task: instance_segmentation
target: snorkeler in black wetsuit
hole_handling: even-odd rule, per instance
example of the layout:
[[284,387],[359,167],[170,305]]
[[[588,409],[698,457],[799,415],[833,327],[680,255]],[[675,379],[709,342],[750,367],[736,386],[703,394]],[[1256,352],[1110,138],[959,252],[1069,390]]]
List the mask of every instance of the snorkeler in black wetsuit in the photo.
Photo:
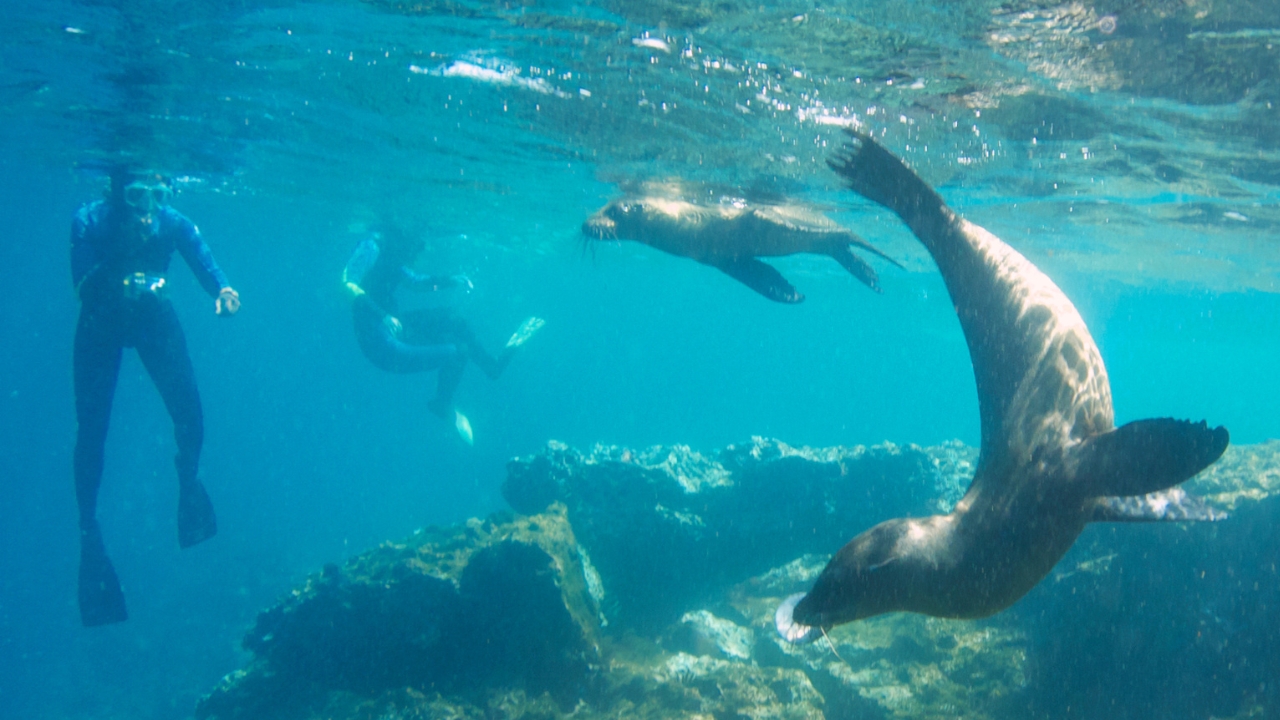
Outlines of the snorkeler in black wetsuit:
[[537,317],[526,319],[496,358],[482,347],[466,321],[447,308],[419,310],[400,313],[395,291],[402,285],[425,291],[472,287],[470,280],[461,274],[447,277],[419,274],[409,267],[424,248],[423,240],[409,238],[399,230],[376,234],[357,245],[344,270],[343,283],[353,298],[353,315],[357,341],[366,357],[378,368],[395,373],[414,373],[439,370],[436,395],[428,404],[428,409],[443,419],[453,419],[460,436],[470,445],[474,440],[469,420],[452,405],[452,397],[461,380],[467,361],[472,360],[491,380],[499,377],[516,352],[544,323]]
[[180,547],[190,547],[216,535],[216,520],[211,502],[197,474],[203,435],[202,408],[184,335],[166,291],[166,273],[173,251],[178,250],[204,288],[215,299],[214,312],[227,318],[240,308],[239,294],[231,288],[193,223],[166,204],[173,191],[162,177],[117,170],[112,173],[109,198],[82,206],[74,218],[71,239],[72,280],[82,305],[74,341],[74,380],[78,426],[74,458],[75,487],[79,511],[81,550],[78,599],[83,625],[92,626],[124,621],[128,616],[117,576],[107,556],[96,517],[96,505],[104,463],[104,448],[123,347],[134,347],[161,396],[174,423],[177,452],[175,462],[179,483],[178,531]]

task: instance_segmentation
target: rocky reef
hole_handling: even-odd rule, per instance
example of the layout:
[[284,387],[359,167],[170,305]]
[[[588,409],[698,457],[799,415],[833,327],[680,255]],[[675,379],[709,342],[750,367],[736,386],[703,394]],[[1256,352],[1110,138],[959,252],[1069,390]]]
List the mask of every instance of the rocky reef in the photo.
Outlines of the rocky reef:
[[885,518],[949,510],[971,476],[977,450],[955,443],[935,447],[897,446],[809,449],[757,438],[709,456],[681,446],[635,450],[599,445],[584,453],[553,442],[539,454],[510,461],[504,495],[516,512],[447,528],[430,528],[321,571],[259,618],[244,640],[252,662],[223,680],[196,708],[201,720],[347,718],[714,718],[1083,717],[1087,716],[1246,717],[1277,710],[1280,636],[1276,566],[1280,561],[1280,442],[1236,448],[1187,487],[1234,514],[1222,524],[1093,525],[1056,571],[1011,610],[984,621],[949,621],[899,613],[839,627],[811,646],[788,646],[771,629],[778,600],[806,587],[832,553],[854,534]]
[[577,536],[596,561],[605,586],[610,589],[608,620],[653,632],[678,619],[688,608],[715,601],[728,586],[808,553],[830,554],[856,533],[882,519],[903,515],[925,515],[936,512],[939,497],[959,498],[958,483],[946,485],[936,459],[920,447],[887,444],[873,447],[798,449],[777,441],[755,438],[748,444],[728,446],[713,460],[683,445],[639,450],[598,445],[586,454],[552,441],[541,455],[511,460],[502,494],[517,512],[536,513],[554,501],[564,503]]

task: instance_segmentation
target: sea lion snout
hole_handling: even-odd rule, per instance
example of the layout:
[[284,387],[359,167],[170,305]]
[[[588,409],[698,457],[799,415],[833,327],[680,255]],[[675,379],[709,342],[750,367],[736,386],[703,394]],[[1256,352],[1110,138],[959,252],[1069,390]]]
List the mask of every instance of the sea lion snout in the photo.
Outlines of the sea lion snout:
[[583,234],[589,238],[597,240],[617,239],[617,223],[607,213],[612,204],[588,218],[583,224],[581,229]]
[[[791,618],[793,622],[801,626],[814,627],[828,627],[850,621],[855,613],[851,602],[843,607],[835,603],[824,602],[825,588],[819,588],[815,586],[816,594],[812,591],[804,596],[797,598],[791,609]],[[835,612],[829,611],[830,606],[836,608]]]

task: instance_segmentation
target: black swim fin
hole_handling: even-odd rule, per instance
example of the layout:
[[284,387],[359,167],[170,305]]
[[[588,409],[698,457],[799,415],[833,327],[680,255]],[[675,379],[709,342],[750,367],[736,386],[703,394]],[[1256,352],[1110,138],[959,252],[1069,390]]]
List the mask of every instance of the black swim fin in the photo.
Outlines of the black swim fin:
[[82,623],[86,628],[126,621],[128,617],[123,594],[115,571],[106,553],[99,529],[95,526],[90,529],[81,531],[81,554],[78,584],[78,602]]
[[714,263],[712,265],[769,299],[778,302],[792,304],[802,302],[804,298],[775,268],[753,257],[743,256]]
[[217,532],[216,518],[211,501],[202,483],[198,479],[190,482],[180,483],[178,515],[178,531],[180,547],[186,549],[213,537]]
[[1075,451],[1079,454],[1077,477],[1086,496],[1140,496],[1170,488],[1192,477],[1219,458],[1229,444],[1229,432],[1223,427],[1209,428],[1205,422],[1195,423],[1167,418],[1134,421],[1088,440]]

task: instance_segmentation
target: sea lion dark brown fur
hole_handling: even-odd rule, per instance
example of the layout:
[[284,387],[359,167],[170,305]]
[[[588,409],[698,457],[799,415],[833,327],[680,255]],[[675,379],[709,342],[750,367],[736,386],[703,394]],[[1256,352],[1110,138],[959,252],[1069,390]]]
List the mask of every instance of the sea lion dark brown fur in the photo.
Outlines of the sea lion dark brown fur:
[[832,558],[807,595],[788,598],[775,615],[778,632],[793,642],[812,640],[818,629],[898,610],[950,618],[981,618],[1010,606],[1040,581],[1072,545],[1087,523],[1099,521],[1208,520],[1225,517],[1175,487],[1215,461],[1229,444],[1225,428],[1169,419],[1140,420],[1115,429],[1109,382],[1100,353],[1075,307],[1045,274],[990,232],[957,216],[914,172],[867,136],[853,133],[853,143],[831,164],[855,192],[896,212],[933,256],[947,285],[969,347],[980,402],[981,446],[974,480],[951,514],[885,521],[853,539]]
[[901,267],[898,263],[854,234],[817,212],[802,206],[757,204],[736,200],[709,206],[655,196],[621,198],[610,203],[591,216],[582,226],[583,234],[592,239],[623,239],[637,241],[671,254],[690,258],[719,269],[771,300],[786,303],[798,303],[805,299],[777,270],[757,259],[803,253],[823,254],[832,257],[868,287],[879,292],[878,278],[871,266],[852,252],[851,246],[857,246]]

